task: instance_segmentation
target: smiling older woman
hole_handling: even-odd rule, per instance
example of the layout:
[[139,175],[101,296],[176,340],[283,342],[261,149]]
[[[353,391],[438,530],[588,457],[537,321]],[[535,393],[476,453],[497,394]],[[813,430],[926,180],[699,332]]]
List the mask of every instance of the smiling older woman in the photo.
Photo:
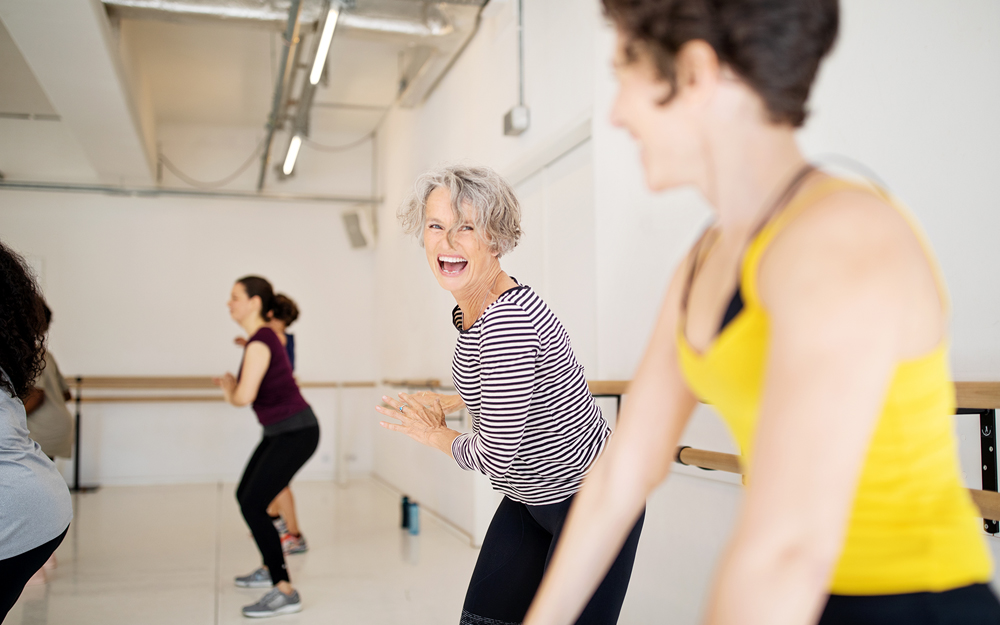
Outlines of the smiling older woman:
[[[589,467],[602,451],[611,432],[587,387],[583,367],[577,362],[566,330],[537,294],[502,271],[499,258],[516,246],[521,233],[519,204],[509,184],[488,167],[451,166],[419,177],[414,192],[398,213],[407,233],[420,234],[431,270],[441,286],[453,294],[458,304],[451,315],[459,335],[453,362],[453,377],[459,396],[399,394],[402,401],[382,397],[391,408],[377,407],[382,414],[400,420],[400,424],[381,422],[383,426],[452,456],[461,468],[483,472],[504,496],[489,527],[465,600],[461,625],[513,625],[522,621],[542,577],[572,501]],[[642,524],[640,516],[606,577],[577,623],[615,624],[627,589]],[[464,405],[473,417],[472,433],[460,433],[447,427],[444,415]]]

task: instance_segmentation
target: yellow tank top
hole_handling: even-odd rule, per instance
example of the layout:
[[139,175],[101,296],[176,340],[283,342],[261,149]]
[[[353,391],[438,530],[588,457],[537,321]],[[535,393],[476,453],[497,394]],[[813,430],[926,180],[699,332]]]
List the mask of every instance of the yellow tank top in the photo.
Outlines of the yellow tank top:
[[[955,413],[954,389],[949,370],[947,341],[920,358],[898,362],[866,457],[852,508],[845,542],[830,585],[831,594],[870,595],[946,590],[990,580],[993,568],[980,527],[979,514],[961,480],[952,417]],[[691,390],[704,402],[714,406],[727,423],[750,466],[764,382],[764,363],[768,340],[769,317],[757,294],[758,265],[769,244],[790,220],[824,196],[845,189],[871,190],[840,179],[829,179],[800,194],[750,242],[741,267],[740,286],[745,308],[727,325],[702,355],[689,345],[682,327],[678,333],[678,349],[682,372]],[[919,230],[910,220],[934,266],[933,257]],[[943,281],[937,276],[943,298]],[[752,489],[752,474],[746,480]],[[907,211],[897,207],[908,220]]]

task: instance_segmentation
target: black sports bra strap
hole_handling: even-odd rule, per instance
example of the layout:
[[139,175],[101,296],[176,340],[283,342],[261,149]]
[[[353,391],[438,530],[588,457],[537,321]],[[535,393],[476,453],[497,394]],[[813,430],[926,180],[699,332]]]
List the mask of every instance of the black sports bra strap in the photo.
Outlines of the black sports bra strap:
[[682,291],[681,308],[681,312],[686,314],[689,295],[701,260],[702,248],[704,242],[708,237],[712,229],[714,222],[708,224],[691,249],[690,261],[691,265],[689,271],[684,290]]
[[[773,219],[781,209],[785,207],[808,176],[816,170],[815,166],[807,162],[795,175],[775,200],[751,235],[750,240],[757,236]],[[681,299],[681,319],[686,327],[686,317],[690,292],[702,259],[702,247],[709,234],[713,229],[714,222],[709,224],[692,248],[691,267]]]
[[806,163],[796,174],[776,200],[770,209],[757,226],[750,238],[752,239],[758,235],[791,200],[794,195],[805,180],[809,175],[816,171],[816,167],[810,163]]

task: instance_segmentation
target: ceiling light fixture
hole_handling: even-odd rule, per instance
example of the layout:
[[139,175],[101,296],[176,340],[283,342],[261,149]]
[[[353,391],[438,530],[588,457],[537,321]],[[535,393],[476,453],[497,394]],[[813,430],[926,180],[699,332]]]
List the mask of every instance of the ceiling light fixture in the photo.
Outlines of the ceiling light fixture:
[[319,83],[325,63],[327,59],[333,36],[339,16],[339,9],[335,6],[331,6],[327,15],[309,78],[310,84],[315,85]]
[[302,142],[302,137],[296,133],[291,139],[283,166],[282,171],[285,176],[289,176],[293,171]]

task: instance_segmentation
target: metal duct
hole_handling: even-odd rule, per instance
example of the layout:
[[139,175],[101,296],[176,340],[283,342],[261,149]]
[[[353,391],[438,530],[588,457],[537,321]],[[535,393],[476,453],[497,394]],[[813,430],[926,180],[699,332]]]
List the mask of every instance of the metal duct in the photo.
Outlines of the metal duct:
[[[355,35],[400,43],[408,46],[399,78],[400,89],[399,102],[404,109],[419,106],[431,93],[476,31],[480,12],[488,0],[340,0],[345,5],[339,20],[338,32],[346,31]],[[119,18],[183,22],[212,22],[225,21],[245,26],[284,30],[292,0],[103,0],[109,16]],[[301,0],[300,28],[305,31],[321,20],[323,15],[323,0]]]
[[[186,22],[222,21],[237,22],[279,30],[284,28],[292,0],[102,0],[110,16],[118,18]],[[339,27],[358,30],[407,35],[411,37],[435,37],[450,34],[451,30],[446,14],[448,6],[471,6],[477,8],[484,4],[485,0],[445,0],[441,3],[418,0],[355,0],[344,13]],[[315,24],[323,17],[323,0],[303,0],[300,21],[303,26]]]
[[[194,21],[204,19],[255,22],[277,28],[283,27],[288,15],[291,4],[291,0],[102,0],[111,16],[132,19],[153,19],[183,21]],[[302,22],[307,23],[314,22],[319,16],[321,2],[304,0],[302,11]]]

